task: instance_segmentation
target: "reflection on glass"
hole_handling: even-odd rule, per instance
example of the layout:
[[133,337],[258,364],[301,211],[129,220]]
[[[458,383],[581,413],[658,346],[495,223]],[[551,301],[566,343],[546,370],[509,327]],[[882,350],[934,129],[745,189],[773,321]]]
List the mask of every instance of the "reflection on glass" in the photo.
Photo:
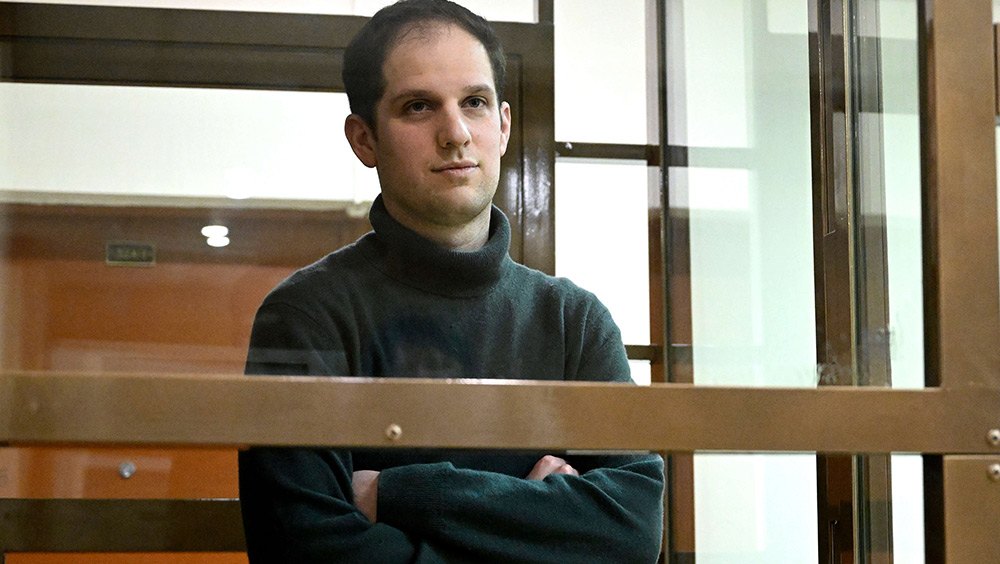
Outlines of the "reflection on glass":
[[[608,308],[621,331],[624,343],[643,345],[650,343],[649,312],[648,204],[647,199],[648,168],[644,161],[600,161],[576,159],[558,159],[556,165],[556,275],[570,278],[579,285],[595,293]],[[649,363],[633,363],[633,379],[641,383],[649,383]]]
[[0,83],[0,257],[1,367],[5,369],[103,372],[242,373],[253,314],[267,292],[291,272],[368,231],[365,204],[378,192],[375,174],[357,163],[341,132],[348,105],[343,94]]
[[[866,271],[884,270],[888,304],[888,340],[861,340],[861,346],[871,351],[888,346],[889,373],[885,376],[894,388],[920,388],[924,386],[923,345],[920,125],[917,26],[917,3],[912,0],[881,0],[876,5],[877,21],[863,25],[860,30],[868,46],[877,45],[879,111],[862,106],[860,118],[863,126],[860,149],[862,202],[870,202],[881,196],[884,208],[863,204],[861,212],[872,216],[864,221],[871,226],[883,223],[886,248],[884,258],[866,254],[867,262],[859,265],[860,276]],[[898,562],[924,561],[923,478],[921,459],[915,455],[894,455],[889,458],[891,492],[868,492],[873,497],[891,497],[892,557]],[[875,463],[882,457],[870,457]]]

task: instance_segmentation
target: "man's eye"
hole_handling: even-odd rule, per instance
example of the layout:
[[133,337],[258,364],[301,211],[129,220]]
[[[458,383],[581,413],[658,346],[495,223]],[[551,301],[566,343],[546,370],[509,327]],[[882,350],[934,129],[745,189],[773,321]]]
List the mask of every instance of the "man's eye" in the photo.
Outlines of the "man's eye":
[[426,111],[431,107],[425,102],[420,101],[410,102],[406,107],[407,112],[412,113],[418,113]]
[[476,97],[478,98],[472,98],[467,101],[468,106],[475,109],[487,107],[488,103],[485,99]]

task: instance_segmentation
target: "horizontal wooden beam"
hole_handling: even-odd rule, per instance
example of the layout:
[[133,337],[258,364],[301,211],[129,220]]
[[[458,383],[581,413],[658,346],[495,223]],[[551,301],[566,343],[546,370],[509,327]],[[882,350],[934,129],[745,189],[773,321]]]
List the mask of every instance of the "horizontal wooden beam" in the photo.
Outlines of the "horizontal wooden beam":
[[508,380],[464,381],[295,377],[104,375],[36,373],[5,373],[8,393],[0,411],[12,415],[3,441],[12,444],[165,445],[279,445],[408,448],[415,447],[554,450],[762,451],[878,453],[899,452],[998,454],[1000,449],[988,441],[989,430],[1000,427],[1000,389],[950,389],[902,390],[826,387],[822,389],[729,388],[668,384],[643,387],[620,384],[576,383],[544,383]]
[[[24,3],[0,1],[0,80],[16,82],[282,90],[344,92],[341,74],[344,51],[349,41],[369,18],[357,16],[253,12]],[[493,24],[510,57],[517,57],[532,49],[543,54],[546,44],[537,44],[536,23],[498,22]]]

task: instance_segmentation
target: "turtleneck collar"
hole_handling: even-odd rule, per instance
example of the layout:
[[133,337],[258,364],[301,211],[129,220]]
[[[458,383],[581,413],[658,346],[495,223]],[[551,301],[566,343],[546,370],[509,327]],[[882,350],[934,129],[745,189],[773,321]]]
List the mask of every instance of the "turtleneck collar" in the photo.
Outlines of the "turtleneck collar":
[[496,206],[492,206],[488,239],[483,247],[474,251],[456,251],[441,246],[404,226],[391,217],[380,194],[372,204],[369,219],[375,233],[362,240],[362,248],[373,264],[387,275],[401,283],[434,294],[459,297],[477,296],[484,293],[496,283],[509,263],[510,226],[506,217]]

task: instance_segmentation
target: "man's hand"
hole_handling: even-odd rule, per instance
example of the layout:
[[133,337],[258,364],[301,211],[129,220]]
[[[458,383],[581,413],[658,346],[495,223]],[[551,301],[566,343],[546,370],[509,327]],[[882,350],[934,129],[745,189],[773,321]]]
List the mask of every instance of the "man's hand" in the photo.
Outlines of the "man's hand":
[[368,470],[361,470],[353,472],[352,485],[355,505],[368,519],[372,524],[376,522],[377,511],[379,472]]
[[542,480],[547,476],[553,474],[563,474],[575,476],[579,476],[579,473],[563,459],[552,455],[546,455],[538,461],[526,478],[530,480]]

